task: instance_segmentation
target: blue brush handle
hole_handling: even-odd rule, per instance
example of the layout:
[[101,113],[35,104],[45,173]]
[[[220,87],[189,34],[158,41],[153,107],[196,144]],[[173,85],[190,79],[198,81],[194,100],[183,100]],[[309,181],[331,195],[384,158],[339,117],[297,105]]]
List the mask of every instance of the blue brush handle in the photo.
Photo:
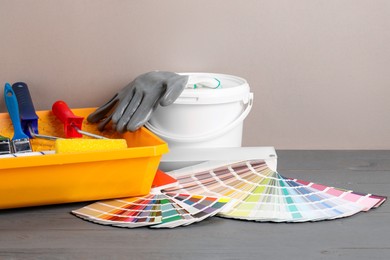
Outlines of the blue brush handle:
[[10,84],[6,82],[4,89],[4,97],[7,109],[9,113],[14,129],[14,135],[12,139],[12,140],[23,139],[28,138],[28,137],[23,131],[21,127],[20,119],[19,114],[18,103],[14,92]]
[[22,128],[23,132],[31,138],[33,138],[30,132],[30,127],[34,133],[38,135],[38,117],[36,113],[28,87],[26,83],[22,82],[17,82],[12,85],[12,88],[16,96],[18,102],[19,114]]

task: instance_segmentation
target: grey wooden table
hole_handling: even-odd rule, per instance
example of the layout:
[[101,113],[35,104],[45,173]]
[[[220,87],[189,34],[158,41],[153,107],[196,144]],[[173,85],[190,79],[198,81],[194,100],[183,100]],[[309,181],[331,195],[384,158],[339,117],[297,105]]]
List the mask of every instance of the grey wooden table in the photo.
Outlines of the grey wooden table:
[[[133,229],[117,228],[89,223],[68,213],[89,203],[80,203],[0,211],[0,259],[182,259],[390,259],[390,204],[387,202],[379,208],[365,213],[360,213],[348,218],[322,222],[289,224],[283,223],[260,223],[232,220],[215,217],[193,225],[174,229],[154,230],[146,228]],[[386,196],[390,194],[390,151],[278,151],[278,171],[286,176],[325,184],[327,185]]]

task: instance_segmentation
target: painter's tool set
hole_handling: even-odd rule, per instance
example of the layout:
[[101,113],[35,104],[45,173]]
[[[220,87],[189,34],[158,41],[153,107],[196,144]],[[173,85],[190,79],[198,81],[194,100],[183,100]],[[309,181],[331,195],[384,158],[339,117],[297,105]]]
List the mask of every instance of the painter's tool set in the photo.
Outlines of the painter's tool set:
[[[277,155],[274,147],[241,147],[243,121],[253,106],[253,96],[245,79],[233,76],[217,74],[191,73],[189,85],[175,103],[171,106],[158,108],[147,125],[150,130],[168,142],[171,151],[163,156],[159,167],[177,181],[154,188],[150,194],[145,196],[101,201],[73,211],[76,216],[96,223],[130,228],[146,226],[157,228],[182,226],[199,220],[191,215],[191,207],[185,204],[204,210],[203,204],[211,206],[204,211],[211,213],[207,217],[215,215],[226,218],[264,222],[304,222],[336,219],[349,216],[378,207],[385,201],[387,197],[358,193],[352,191],[285,177],[277,173]],[[160,211],[164,205],[166,210]],[[160,177],[156,175],[155,182]]]
[[[144,195],[149,193],[153,179],[162,155],[168,151],[168,147],[166,143],[145,128],[141,129],[135,133],[126,133],[122,135],[110,130],[104,131],[104,137],[110,139],[94,139],[100,136],[95,126],[81,120],[96,109],[92,108],[74,109],[70,110],[64,102],[58,102],[56,108],[57,116],[51,110],[41,111],[35,111],[26,84],[18,82],[12,85],[6,83],[4,96],[9,113],[0,113],[0,147],[1,151],[0,160],[0,209],[53,204],[123,197]],[[81,136],[74,127],[93,134],[93,138]],[[73,125],[75,117],[81,118],[77,123]],[[46,140],[39,137],[52,137]]]
[[[18,127],[19,111],[7,103],[11,118],[6,114],[0,114],[1,125],[0,151],[2,163],[0,167],[0,208],[7,208],[91,200],[96,202],[71,212],[76,216],[95,223],[130,228],[147,226],[153,228],[172,228],[192,224],[213,216],[260,222],[302,222],[328,220],[351,216],[357,213],[379,207],[387,198],[383,196],[365,194],[286,177],[277,172],[277,155],[274,147],[241,147],[244,120],[248,115],[253,105],[253,95],[246,80],[232,75],[201,73],[182,73],[189,76],[188,86],[171,106],[157,108],[147,125],[134,133],[128,132],[122,135],[109,130],[104,133],[103,138],[95,132],[97,127],[82,121],[93,109],[71,109],[62,101],[55,102],[52,111],[35,111],[26,85],[19,83],[15,84],[17,96],[23,96],[20,117],[22,124]],[[124,147],[115,143],[116,150],[98,150],[108,145],[96,141],[125,141]],[[7,158],[12,156],[33,153],[48,154],[43,156],[24,156],[16,158]],[[30,151],[29,147],[34,151],[25,153],[9,153],[13,150]],[[66,139],[84,136],[93,136],[88,139]],[[50,141],[40,140],[39,135],[49,137]],[[13,139],[9,139],[12,134],[12,122],[15,129]],[[85,145],[84,141],[93,143]]]

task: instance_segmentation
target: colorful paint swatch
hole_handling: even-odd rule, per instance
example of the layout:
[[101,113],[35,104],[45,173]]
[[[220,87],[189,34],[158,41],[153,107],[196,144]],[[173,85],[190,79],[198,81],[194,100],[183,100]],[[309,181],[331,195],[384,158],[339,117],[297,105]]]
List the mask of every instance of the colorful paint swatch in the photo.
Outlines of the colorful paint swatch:
[[160,193],[161,187],[169,187],[176,184],[176,180],[170,176],[158,170],[156,175],[151,193],[146,196],[107,200],[94,203],[79,209],[71,212],[75,215],[86,220],[105,225],[110,225],[131,228],[147,226],[154,228],[170,228],[187,225],[201,221],[218,213],[229,201],[225,198],[200,195],[190,195],[183,193]]
[[197,172],[192,170],[187,173],[183,171],[174,177],[178,180],[179,186],[166,189],[162,192],[172,192],[194,194],[209,196],[221,196],[230,198],[231,200],[218,215],[223,217],[259,221],[286,222],[298,222],[326,220],[350,216],[361,211],[366,211],[384,202],[387,198],[368,194],[362,194],[308,182],[286,178],[268,168],[265,162],[260,160],[253,160],[229,164],[207,170]]
[[304,185],[308,186],[313,188],[333,195],[351,201],[356,202],[360,204],[365,206],[364,211],[368,211],[372,208],[376,208],[383,204],[386,201],[387,197],[376,195],[371,194],[359,193],[349,190],[338,188],[330,187],[320,184],[313,183],[301,180],[296,179],[292,179],[291,181]]
[[201,165],[197,171],[197,166],[173,172],[171,176],[163,172],[158,171],[154,180],[151,193],[145,196],[139,197],[109,200],[94,203],[72,212],[83,219],[102,224],[130,228],[148,226],[152,228],[170,228],[187,225],[198,222],[215,215],[223,217],[245,220],[275,222],[298,222],[328,220],[350,216],[362,211],[366,211],[379,206],[386,201],[387,197],[375,195],[359,193],[352,191],[296,179],[287,178],[270,169],[263,160],[251,160],[242,162],[228,163],[206,169]]
[[227,199],[206,196],[170,193],[164,194],[150,194],[143,197],[129,198],[109,200],[97,202],[77,210],[71,212],[81,218],[100,224],[132,228],[136,227],[149,226],[153,228],[171,228],[190,224],[201,221],[206,218],[217,214],[228,201]]
[[81,218],[97,223],[107,225],[111,225],[131,228],[158,224],[162,222],[162,215],[161,208],[164,203],[162,199],[150,194],[144,197],[128,198],[114,200],[110,200],[97,202],[77,210],[72,211],[72,213]]

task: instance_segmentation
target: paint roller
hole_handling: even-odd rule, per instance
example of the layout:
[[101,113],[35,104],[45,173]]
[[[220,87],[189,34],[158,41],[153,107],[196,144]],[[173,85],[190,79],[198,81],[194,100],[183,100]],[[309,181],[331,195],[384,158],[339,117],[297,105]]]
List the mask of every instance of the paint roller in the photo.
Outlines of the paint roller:
[[[66,138],[78,138],[86,135],[98,139],[59,139],[56,141],[55,148],[57,153],[63,153],[70,152],[74,149],[79,152],[98,151],[103,151],[112,150],[123,149],[127,148],[127,143],[125,139],[109,139],[105,137],[84,131],[81,130],[84,118],[76,115],[72,112],[68,105],[64,101],[60,100],[54,103],[52,107],[52,111],[55,116],[64,124],[64,130]],[[79,140],[72,143],[66,140]]]
[[[110,139],[80,130],[83,118],[74,115],[65,102],[59,101],[53,104],[52,112],[64,123],[65,135],[72,138],[67,139],[50,136],[42,135],[38,133],[38,117],[35,112],[35,110],[30,93],[29,92],[27,84],[20,82],[13,85],[18,102],[21,122],[23,131],[29,136],[36,138],[41,138],[55,140],[55,149],[56,153],[70,153],[79,152],[102,151],[108,151],[126,149],[127,147],[127,143],[125,139]],[[82,134],[91,136],[100,139],[81,139]]]
[[83,136],[84,135],[92,137],[99,139],[108,139],[108,138],[81,130],[82,126],[82,123],[84,119],[83,117],[75,115],[73,113],[69,107],[64,101],[60,100],[54,103],[52,107],[52,111],[55,116],[64,124],[64,130],[66,138],[78,138]]

